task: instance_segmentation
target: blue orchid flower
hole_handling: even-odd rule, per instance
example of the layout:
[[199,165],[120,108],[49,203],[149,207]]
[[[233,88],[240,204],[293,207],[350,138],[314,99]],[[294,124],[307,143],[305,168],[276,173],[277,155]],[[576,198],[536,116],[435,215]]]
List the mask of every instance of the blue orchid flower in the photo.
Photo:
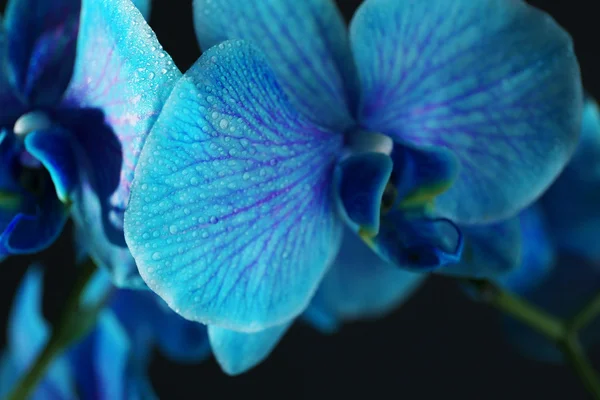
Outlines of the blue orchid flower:
[[175,86],[141,152],[125,221],[126,239],[144,281],[183,317],[209,325],[209,331],[232,335],[281,329],[305,310],[339,250],[346,225],[385,262],[416,271],[429,271],[459,260],[463,236],[457,226],[495,222],[513,216],[543,192],[564,166],[577,144],[581,112],[581,83],[570,37],[548,16],[520,1],[488,0],[428,1],[368,0],[357,10],[348,33],[333,2],[325,0],[276,0],[254,3],[229,0],[194,1],[197,36],[205,53]]
[[[148,291],[116,289],[112,286],[106,273],[101,271],[94,278],[93,284],[86,294],[85,302],[93,303],[103,296],[110,295],[109,306],[100,313],[97,325],[92,332],[62,356],[53,361],[45,377],[34,393],[33,398],[38,399],[58,398],[63,399],[151,399],[156,398],[146,372],[152,349],[155,345],[171,359],[182,362],[201,362],[211,353],[205,327],[200,324],[186,321],[171,310],[155,295]],[[42,286],[43,282],[41,268],[30,268],[18,292],[10,319],[8,338],[8,348],[0,359],[0,396],[5,395],[29,367],[49,337],[49,326],[43,318],[41,308]]]
[[[123,213],[127,204],[133,172],[143,142],[180,73],[160,47],[154,35],[130,0],[12,0],[7,5],[3,30],[0,34],[0,50],[6,58],[0,71],[0,225],[0,258],[11,254],[34,253],[50,245],[60,233],[68,217],[74,218],[78,236],[84,237],[86,248],[99,263],[113,270],[115,282],[122,286],[143,285],[125,244],[122,226]],[[148,9],[146,2],[138,1],[138,5]]]

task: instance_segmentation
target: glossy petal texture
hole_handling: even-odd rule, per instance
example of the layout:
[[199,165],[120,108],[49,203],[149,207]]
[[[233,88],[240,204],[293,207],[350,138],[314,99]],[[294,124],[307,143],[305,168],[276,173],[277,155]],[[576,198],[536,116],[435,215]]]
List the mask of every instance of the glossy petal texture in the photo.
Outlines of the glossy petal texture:
[[379,231],[381,204],[383,194],[392,172],[393,164],[391,158],[385,154],[369,152],[356,154],[350,156],[339,163],[337,170],[339,180],[337,189],[340,200],[348,217],[353,224],[357,224],[360,228],[374,235]]
[[133,0],[133,2],[136,7],[140,12],[145,19],[147,21],[148,21],[150,17],[151,11],[152,0]]
[[79,181],[77,160],[75,144],[73,143],[73,139],[69,132],[60,128],[51,128],[51,129],[33,132],[27,135],[24,142],[26,151],[39,161],[48,172],[54,185],[58,198],[64,203],[68,203],[71,195]]
[[211,346],[216,359],[224,372],[230,375],[238,375],[252,368],[264,360],[272,351],[289,327],[289,323],[272,327],[262,331],[251,333],[238,332],[217,327],[218,326],[209,326],[208,331]]
[[543,196],[541,202],[543,206],[547,220],[557,247],[562,250],[586,256],[592,259],[600,259],[600,248],[597,244],[597,239],[600,235],[600,169],[600,112],[595,102],[588,99],[583,115],[581,139],[575,154],[561,175]]
[[72,80],[62,105],[64,114],[77,107],[89,113],[100,113],[103,122],[93,132],[89,131],[90,126],[80,122],[81,111],[74,119],[65,118],[61,123],[74,131],[87,154],[92,156],[97,155],[104,164],[102,168],[97,168],[97,159],[88,160],[88,164],[81,166],[87,173],[74,214],[76,225],[90,227],[86,234],[90,241],[90,252],[99,263],[115,272],[115,283],[124,286],[140,286],[140,281],[135,279],[135,265],[126,248],[122,234],[123,215],[129,196],[130,185],[139,153],[147,135],[180,73],[175,67],[170,57],[163,51],[154,34],[130,0],[83,0],[81,16],[81,27],[78,42],[77,57]]
[[460,263],[454,265],[450,265],[439,270],[443,274],[455,276],[483,279],[496,279],[511,273],[520,267],[522,262],[522,236],[520,222],[518,216],[505,221],[487,225],[460,226],[465,238],[465,244]]
[[[597,295],[600,287],[600,270],[597,263],[591,262],[577,256],[562,254],[557,259],[557,263],[548,276],[540,282],[533,289],[529,288],[520,293],[525,298],[538,306],[560,318],[567,319],[571,318]],[[514,320],[506,320],[506,326],[509,337],[519,348],[524,354],[536,359],[549,362],[558,362],[562,360],[562,355],[555,345],[527,327]],[[598,339],[600,332],[600,321],[596,319],[581,332],[581,339],[584,345],[589,346],[594,343],[598,343]]]
[[539,205],[534,205],[521,212],[518,217],[520,226],[522,243],[521,246],[521,265],[516,269],[507,274],[495,278],[496,282],[508,289],[517,293],[523,293],[535,289],[551,272],[556,258],[555,249],[551,240],[543,213]]
[[[18,290],[9,319],[7,338],[8,348],[4,359],[11,364],[13,379],[17,379],[29,369],[31,364],[48,339],[49,335],[49,327],[43,317],[41,308],[42,304],[42,294],[43,276],[40,268],[32,267],[28,271]],[[53,398],[68,399],[74,399],[73,386],[67,363],[62,359],[58,359],[51,364],[45,377],[36,389],[32,398],[41,400]],[[12,381],[10,385],[17,383]]]
[[258,2],[251,2],[244,0],[194,0],[194,19],[197,36],[203,51],[227,39],[241,39],[251,42],[262,50],[282,86],[298,110],[316,123],[341,131],[353,124],[351,115],[354,107],[356,76],[349,46],[347,32],[344,22],[333,1],[329,0],[266,0]]
[[342,145],[342,136],[316,126],[295,112],[289,103],[263,58],[247,43],[230,40],[207,51],[176,86],[142,152],[129,208],[126,214],[126,238],[144,280],[177,312],[189,319],[230,329],[254,331],[285,322],[299,314],[306,305],[335,254],[341,233],[341,223],[335,214],[331,190],[334,160]]
[[451,150],[460,163],[459,176],[450,189],[439,197],[435,205],[442,214],[458,223],[493,222],[513,215],[540,195],[564,167],[575,146],[579,127],[582,91],[578,66],[569,36],[550,17],[521,1],[511,0],[433,0],[425,2],[389,0],[371,0],[362,4],[351,23],[351,41],[361,82],[362,96],[358,114],[361,124],[370,130],[389,135],[399,142],[417,146],[434,146]]
[[321,330],[328,332],[335,330],[343,321],[377,318],[391,312],[403,303],[417,289],[427,276],[427,274],[409,272],[394,265],[383,261],[352,232],[347,229],[339,252],[332,266],[322,282],[304,315],[311,323]]
[[11,81],[20,97],[32,107],[52,106],[60,100],[71,79],[76,52],[81,0],[56,0],[50,1],[28,0],[10,0],[6,8],[5,23],[7,38],[8,71]]

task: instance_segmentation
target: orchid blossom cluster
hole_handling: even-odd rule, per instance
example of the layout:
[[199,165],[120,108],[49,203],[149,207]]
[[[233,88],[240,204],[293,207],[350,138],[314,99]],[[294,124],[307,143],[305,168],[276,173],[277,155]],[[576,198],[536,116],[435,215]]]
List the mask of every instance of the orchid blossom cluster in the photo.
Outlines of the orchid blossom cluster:
[[[155,397],[146,369],[154,347],[175,361],[197,363],[213,355],[227,375],[241,374],[263,361],[294,322],[301,319],[323,332],[333,332],[349,321],[378,317],[397,309],[432,274],[444,275],[465,285],[466,295],[476,295],[483,284],[532,312],[507,312],[506,335],[528,354],[542,360],[562,361],[561,340],[577,334],[577,345],[590,346],[597,337],[600,323],[575,318],[593,306],[600,291],[600,253],[594,241],[600,229],[600,109],[584,91],[571,37],[548,15],[520,0],[364,0],[347,26],[333,0],[193,0],[193,20],[202,55],[188,71],[180,72],[149,26],[150,0],[10,0],[4,13],[0,41],[0,258],[36,253],[53,245],[69,219],[74,223],[82,271],[94,264],[72,307],[80,323],[66,317],[66,327],[51,327],[42,314],[43,276],[52,270],[36,263],[25,274],[10,315],[7,347],[0,357],[0,397],[22,389],[40,399],[146,399]],[[44,368],[38,368],[41,353],[60,341],[60,349]],[[533,312],[546,323],[532,324],[524,315]],[[563,321],[581,321],[572,331]]]

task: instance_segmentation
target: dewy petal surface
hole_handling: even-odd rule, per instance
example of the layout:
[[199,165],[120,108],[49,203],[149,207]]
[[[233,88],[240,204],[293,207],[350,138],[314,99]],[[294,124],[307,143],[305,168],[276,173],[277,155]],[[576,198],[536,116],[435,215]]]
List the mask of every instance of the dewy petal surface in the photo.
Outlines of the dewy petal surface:
[[404,270],[393,264],[385,262],[352,232],[346,229],[340,250],[336,258],[303,316],[320,329],[326,331],[330,331],[336,329],[338,325],[346,321],[380,317],[392,311],[413,294],[428,275],[423,273],[415,273]]
[[436,203],[439,212],[458,223],[491,222],[512,216],[540,195],[564,167],[576,144],[579,127],[582,93],[579,70],[570,38],[550,17],[519,0],[458,0],[452,1],[368,0],[359,8],[351,24],[351,40],[362,88],[358,117],[364,128],[391,136],[395,141],[416,146],[435,146],[452,150],[460,165],[459,176],[450,189],[439,197]]
[[224,372],[230,375],[238,375],[252,368],[264,360],[271,352],[275,347],[289,327],[291,323],[287,323],[282,325],[272,327],[262,331],[250,333],[239,332],[225,329],[214,326],[209,326],[208,331],[210,342],[214,355]]
[[236,0],[194,0],[194,19],[197,36],[203,50],[228,39],[241,39],[251,42],[262,50],[282,86],[296,107],[315,122],[340,131],[352,124],[356,85],[356,74],[350,50],[346,26],[334,2],[330,0],[264,0],[258,1]]
[[334,162],[342,147],[342,135],[318,127],[297,113],[287,99],[263,57],[252,46],[240,41],[227,41],[207,51],[176,86],[142,152],[129,208],[125,215],[126,238],[144,281],[176,311],[188,319],[236,330],[255,331],[283,323],[299,314],[307,304],[337,250],[343,226],[335,213],[331,184]]
[[8,58],[7,69],[12,83],[20,97],[31,106],[52,106],[60,100],[71,79],[76,52],[81,0],[10,0],[6,8],[5,22],[7,37],[7,54]]
[[154,34],[139,12],[129,0],[83,0],[81,15],[81,27],[78,42],[78,54],[71,83],[66,93],[62,106],[61,114],[71,115],[69,110],[78,109],[100,114],[100,123],[94,125],[92,131],[76,117],[73,121],[63,117],[62,123],[74,131],[90,159],[82,168],[85,172],[85,182],[73,213],[77,228],[87,227],[85,233],[90,243],[89,249],[96,261],[115,272],[115,283],[121,286],[139,286],[135,265],[125,245],[122,229],[124,211],[127,205],[133,173],[141,148],[147,135],[180,74],[169,56],[163,51]]

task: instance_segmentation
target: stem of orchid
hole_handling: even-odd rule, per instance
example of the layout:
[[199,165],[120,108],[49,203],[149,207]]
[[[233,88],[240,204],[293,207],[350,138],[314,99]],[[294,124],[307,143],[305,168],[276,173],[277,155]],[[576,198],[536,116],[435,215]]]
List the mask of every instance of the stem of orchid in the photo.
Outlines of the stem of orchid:
[[[101,308],[100,305],[85,310],[84,317],[85,323],[82,324],[82,311],[80,305],[80,301],[83,293],[87,285],[91,279],[96,269],[95,263],[89,258],[79,269],[79,276],[76,283],[71,292],[58,323],[53,330],[51,336],[45,346],[32,365],[32,366],[16,385],[14,390],[5,398],[8,400],[24,400],[28,398],[44,376],[52,361],[74,342],[80,338],[91,329],[94,320]],[[77,329],[73,329],[72,326],[77,326]]]
[[570,334],[565,339],[561,345],[562,350],[565,357],[570,363],[584,385],[588,391],[596,400],[600,399],[600,381],[597,374],[586,355],[577,336],[578,335]]
[[581,310],[572,320],[567,323],[567,327],[569,332],[576,333],[585,327],[600,314],[600,292],[596,297]]
[[532,328],[552,341],[561,349],[565,357],[570,363],[586,388],[595,400],[600,400],[600,381],[593,367],[584,352],[580,343],[578,335],[579,330],[590,322],[600,311],[600,294],[589,304],[568,324],[553,316],[515,295],[501,289],[489,282],[482,280],[467,280],[468,284],[476,290],[484,301],[498,309]]
[[499,310],[530,327],[551,340],[558,343],[564,339],[567,331],[564,323],[560,320],[542,310],[517,296],[505,291],[486,281],[480,280],[469,280],[470,285],[474,287],[485,301]]

